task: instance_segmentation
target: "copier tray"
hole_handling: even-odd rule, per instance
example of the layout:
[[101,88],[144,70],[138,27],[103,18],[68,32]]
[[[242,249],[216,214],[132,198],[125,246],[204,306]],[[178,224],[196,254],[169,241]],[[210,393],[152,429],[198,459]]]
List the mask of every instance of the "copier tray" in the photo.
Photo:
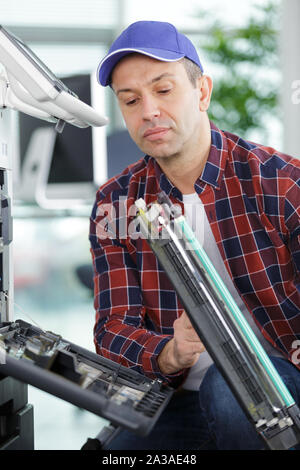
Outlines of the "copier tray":
[[108,420],[115,425],[126,428],[139,435],[145,436],[149,433],[167,404],[173,393],[173,389],[163,384],[158,380],[152,380],[139,373],[74,344],[51,332],[45,331],[21,320],[0,323],[0,374],[13,377],[25,383],[29,384]]

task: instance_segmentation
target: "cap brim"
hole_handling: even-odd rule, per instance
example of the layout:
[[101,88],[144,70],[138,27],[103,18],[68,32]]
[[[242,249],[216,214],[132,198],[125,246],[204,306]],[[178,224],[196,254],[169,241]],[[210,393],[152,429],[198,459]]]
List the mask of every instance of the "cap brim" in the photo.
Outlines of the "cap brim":
[[141,49],[137,48],[128,48],[124,49],[119,49],[107,55],[100,63],[97,69],[97,80],[102,86],[106,86],[110,84],[110,79],[111,73],[116,64],[121,60],[121,58],[131,53],[139,53],[153,58],[162,61],[170,62],[179,60],[184,57],[184,54],[180,54],[177,52],[170,51],[159,49],[149,49],[145,48]]

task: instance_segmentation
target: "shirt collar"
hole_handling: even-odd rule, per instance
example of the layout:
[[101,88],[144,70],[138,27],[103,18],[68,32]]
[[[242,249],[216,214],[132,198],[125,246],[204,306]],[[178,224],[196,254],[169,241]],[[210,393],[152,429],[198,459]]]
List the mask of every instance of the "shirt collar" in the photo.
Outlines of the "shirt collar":
[[[203,190],[206,183],[218,189],[219,188],[224,175],[225,168],[228,157],[228,149],[227,140],[225,134],[215,126],[213,122],[210,122],[211,130],[211,145],[207,161],[201,176],[195,182],[195,191],[200,194]],[[146,163],[151,165],[154,168],[157,180],[162,191],[164,191],[168,196],[172,195],[177,199],[182,200],[182,194],[171,182],[164,173],[154,158],[146,154],[145,159]]]
[[228,148],[227,139],[224,133],[215,126],[213,122],[210,122],[211,128],[211,146],[209,154],[203,171],[201,176],[196,180],[195,187],[197,192],[202,192],[203,188],[203,183],[207,183],[211,185],[217,189],[219,188],[224,175],[225,168],[228,158]]

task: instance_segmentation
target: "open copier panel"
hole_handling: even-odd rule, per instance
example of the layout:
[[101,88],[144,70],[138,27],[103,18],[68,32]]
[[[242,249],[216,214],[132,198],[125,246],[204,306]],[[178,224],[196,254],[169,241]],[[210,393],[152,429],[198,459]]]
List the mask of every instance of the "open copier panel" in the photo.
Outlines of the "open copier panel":
[[114,424],[128,429],[140,435],[147,435],[150,431],[173,394],[173,390],[157,380],[152,380],[139,373],[69,342],[56,334],[44,331],[32,325],[21,320],[0,323],[0,344],[1,358],[0,373],[8,375],[41,389],[104,418]]

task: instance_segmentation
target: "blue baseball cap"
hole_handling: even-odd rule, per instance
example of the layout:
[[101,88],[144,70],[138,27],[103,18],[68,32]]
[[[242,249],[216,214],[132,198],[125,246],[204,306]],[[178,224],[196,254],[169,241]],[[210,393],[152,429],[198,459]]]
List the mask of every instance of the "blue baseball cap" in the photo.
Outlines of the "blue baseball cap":
[[178,32],[176,28],[170,23],[155,21],[139,21],[132,24],[126,29],[121,34],[112,44],[107,55],[103,58],[98,67],[97,72],[97,79],[100,84],[104,86],[110,85],[111,81],[111,73],[118,62],[125,56],[131,53],[139,53],[153,58],[159,60],[168,62],[177,61],[184,57],[189,59],[199,66],[202,72],[204,72],[195,48],[191,41],[184,35]]

